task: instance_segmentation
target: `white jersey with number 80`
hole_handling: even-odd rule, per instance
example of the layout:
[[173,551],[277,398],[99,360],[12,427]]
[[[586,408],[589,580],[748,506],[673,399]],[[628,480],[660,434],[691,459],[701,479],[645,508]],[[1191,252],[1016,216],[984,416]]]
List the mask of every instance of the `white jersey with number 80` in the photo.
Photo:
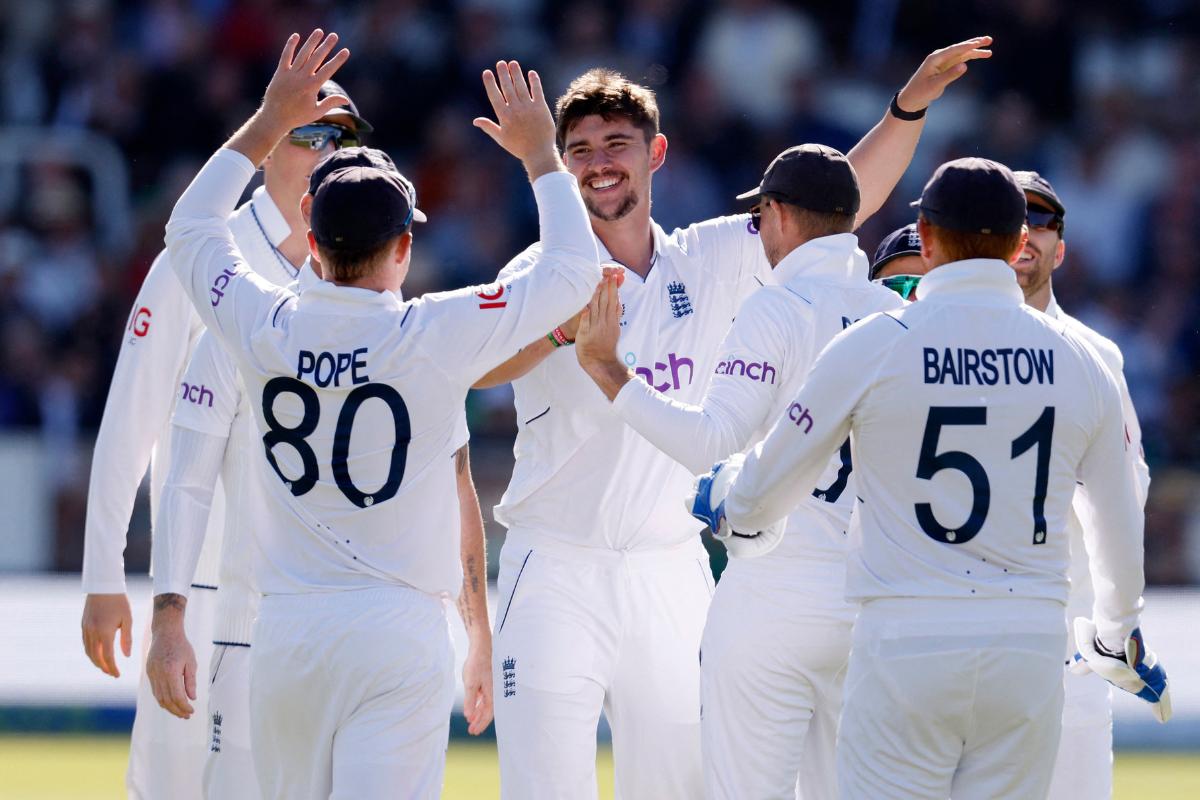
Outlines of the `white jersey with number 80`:
[[264,556],[257,584],[264,594],[324,591],[375,585],[405,585],[434,594],[456,595],[461,582],[457,493],[451,455],[457,445],[456,428],[468,387],[479,377],[585,304],[602,273],[576,182],[565,172],[546,174],[535,183],[542,230],[543,254],[536,265],[491,287],[473,287],[402,302],[396,294],[320,282],[298,295],[258,278],[244,266],[224,220],[254,170],[249,161],[234,151],[221,150],[211,159],[179,201],[166,231],[173,264],[206,325],[236,357],[263,444],[255,465],[264,474],[266,521],[257,535]]

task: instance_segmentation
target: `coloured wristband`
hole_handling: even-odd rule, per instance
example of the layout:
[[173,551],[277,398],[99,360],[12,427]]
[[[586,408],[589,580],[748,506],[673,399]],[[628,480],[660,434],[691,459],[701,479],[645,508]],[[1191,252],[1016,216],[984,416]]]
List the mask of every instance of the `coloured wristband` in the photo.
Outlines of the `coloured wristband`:
[[555,327],[547,336],[548,340],[557,348],[562,346],[574,344],[574,340],[567,337],[560,327]]
[[914,121],[922,119],[926,115],[927,107],[920,110],[912,112],[903,110],[898,103],[898,98],[899,92],[897,92],[890,101],[889,112],[892,116],[904,121]]

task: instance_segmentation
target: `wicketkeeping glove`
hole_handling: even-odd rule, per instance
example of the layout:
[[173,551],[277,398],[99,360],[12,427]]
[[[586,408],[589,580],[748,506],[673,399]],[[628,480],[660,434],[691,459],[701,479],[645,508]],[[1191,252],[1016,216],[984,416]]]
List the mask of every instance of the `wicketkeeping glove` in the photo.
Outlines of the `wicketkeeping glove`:
[[1078,649],[1071,670],[1077,674],[1093,671],[1115,686],[1135,695],[1151,704],[1152,711],[1160,722],[1166,722],[1172,715],[1168,678],[1156,655],[1145,648],[1139,627],[1134,629],[1124,643],[1124,653],[1111,653],[1098,641],[1096,625],[1090,619],[1079,617],[1074,620],[1074,630]]
[[716,538],[724,543],[731,557],[757,557],[770,552],[782,538],[784,530],[783,521],[774,523],[765,530],[748,533],[733,530],[725,515],[725,500],[745,461],[745,454],[736,454],[725,461],[715,464],[711,472],[696,477],[692,491],[685,500],[687,510],[692,516],[708,525]]

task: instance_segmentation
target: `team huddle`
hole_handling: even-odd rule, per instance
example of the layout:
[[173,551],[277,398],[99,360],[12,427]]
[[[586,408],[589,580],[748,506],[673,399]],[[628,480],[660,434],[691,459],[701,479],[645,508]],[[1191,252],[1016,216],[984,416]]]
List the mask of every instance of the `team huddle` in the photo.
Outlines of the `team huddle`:
[[[885,238],[870,265],[853,232],[884,204],[912,159],[929,107],[992,43],[982,36],[931,53],[849,154],[815,143],[790,147],[774,159],[736,213],[667,233],[650,218],[651,177],[668,155],[653,92],[603,68],[575,78],[550,112],[538,74],[506,61],[482,76],[494,116],[473,123],[524,165],[537,202],[540,237],[485,285],[405,299],[402,291],[422,214],[415,189],[383,152],[360,145],[371,127],[332,76],[351,56],[331,33],[289,38],[259,109],[208,161],[173,208],[162,252],[136,300],[96,446],[86,529],[84,647],[99,669],[117,675],[113,638],[132,649],[122,552],[137,482],[151,465],[154,609],[126,782],[130,798],[436,798],[441,792],[455,682],[445,603],[455,599],[470,641],[462,677],[471,734],[496,724],[503,798],[596,798],[596,732],[602,711],[611,727],[617,796],[629,798],[1086,798],[1111,796],[1111,684],[1140,696],[1164,723],[1171,715],[1166,675],[1141,636],[1143,509],[1149,477],[1117,347],[1057,307],[1050,275],[1065,257],[1065,206],[1046,179],[977,157],[941,164],[914,205],[916,222]],[[482,516],[469,469],[466,392],[511,381],[518,415],[514,475],[494,515],[506,528],[493,620],[488,616]],[[699,535],[707,525],[731,556],[717,588]],[[265,184],[234,208],[260,166]]]

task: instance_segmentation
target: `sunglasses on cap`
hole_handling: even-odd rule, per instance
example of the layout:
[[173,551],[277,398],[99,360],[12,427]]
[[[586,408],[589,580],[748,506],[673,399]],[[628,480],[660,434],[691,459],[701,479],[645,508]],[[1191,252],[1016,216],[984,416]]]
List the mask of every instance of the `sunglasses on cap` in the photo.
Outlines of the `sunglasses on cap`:
[[324,150],[332,140],[336,149],[360,146],[361,142],[357,133],[347,128],[329,123],[315,123],[296,128],[289,132],[288,137],[290,143],[316,151]]
[[1031,229],[1045,229],[1055,231],[1061,230],[1063,225],[1063,217],[1054,211],[1031,206],[1027,208],[1026,221],[1028,225]]
[[902,299],[908,300],[920,282],[922,277],[918,275],[906,275],[902,274],[877,279],[872,281],[882,286],[899,294]]

